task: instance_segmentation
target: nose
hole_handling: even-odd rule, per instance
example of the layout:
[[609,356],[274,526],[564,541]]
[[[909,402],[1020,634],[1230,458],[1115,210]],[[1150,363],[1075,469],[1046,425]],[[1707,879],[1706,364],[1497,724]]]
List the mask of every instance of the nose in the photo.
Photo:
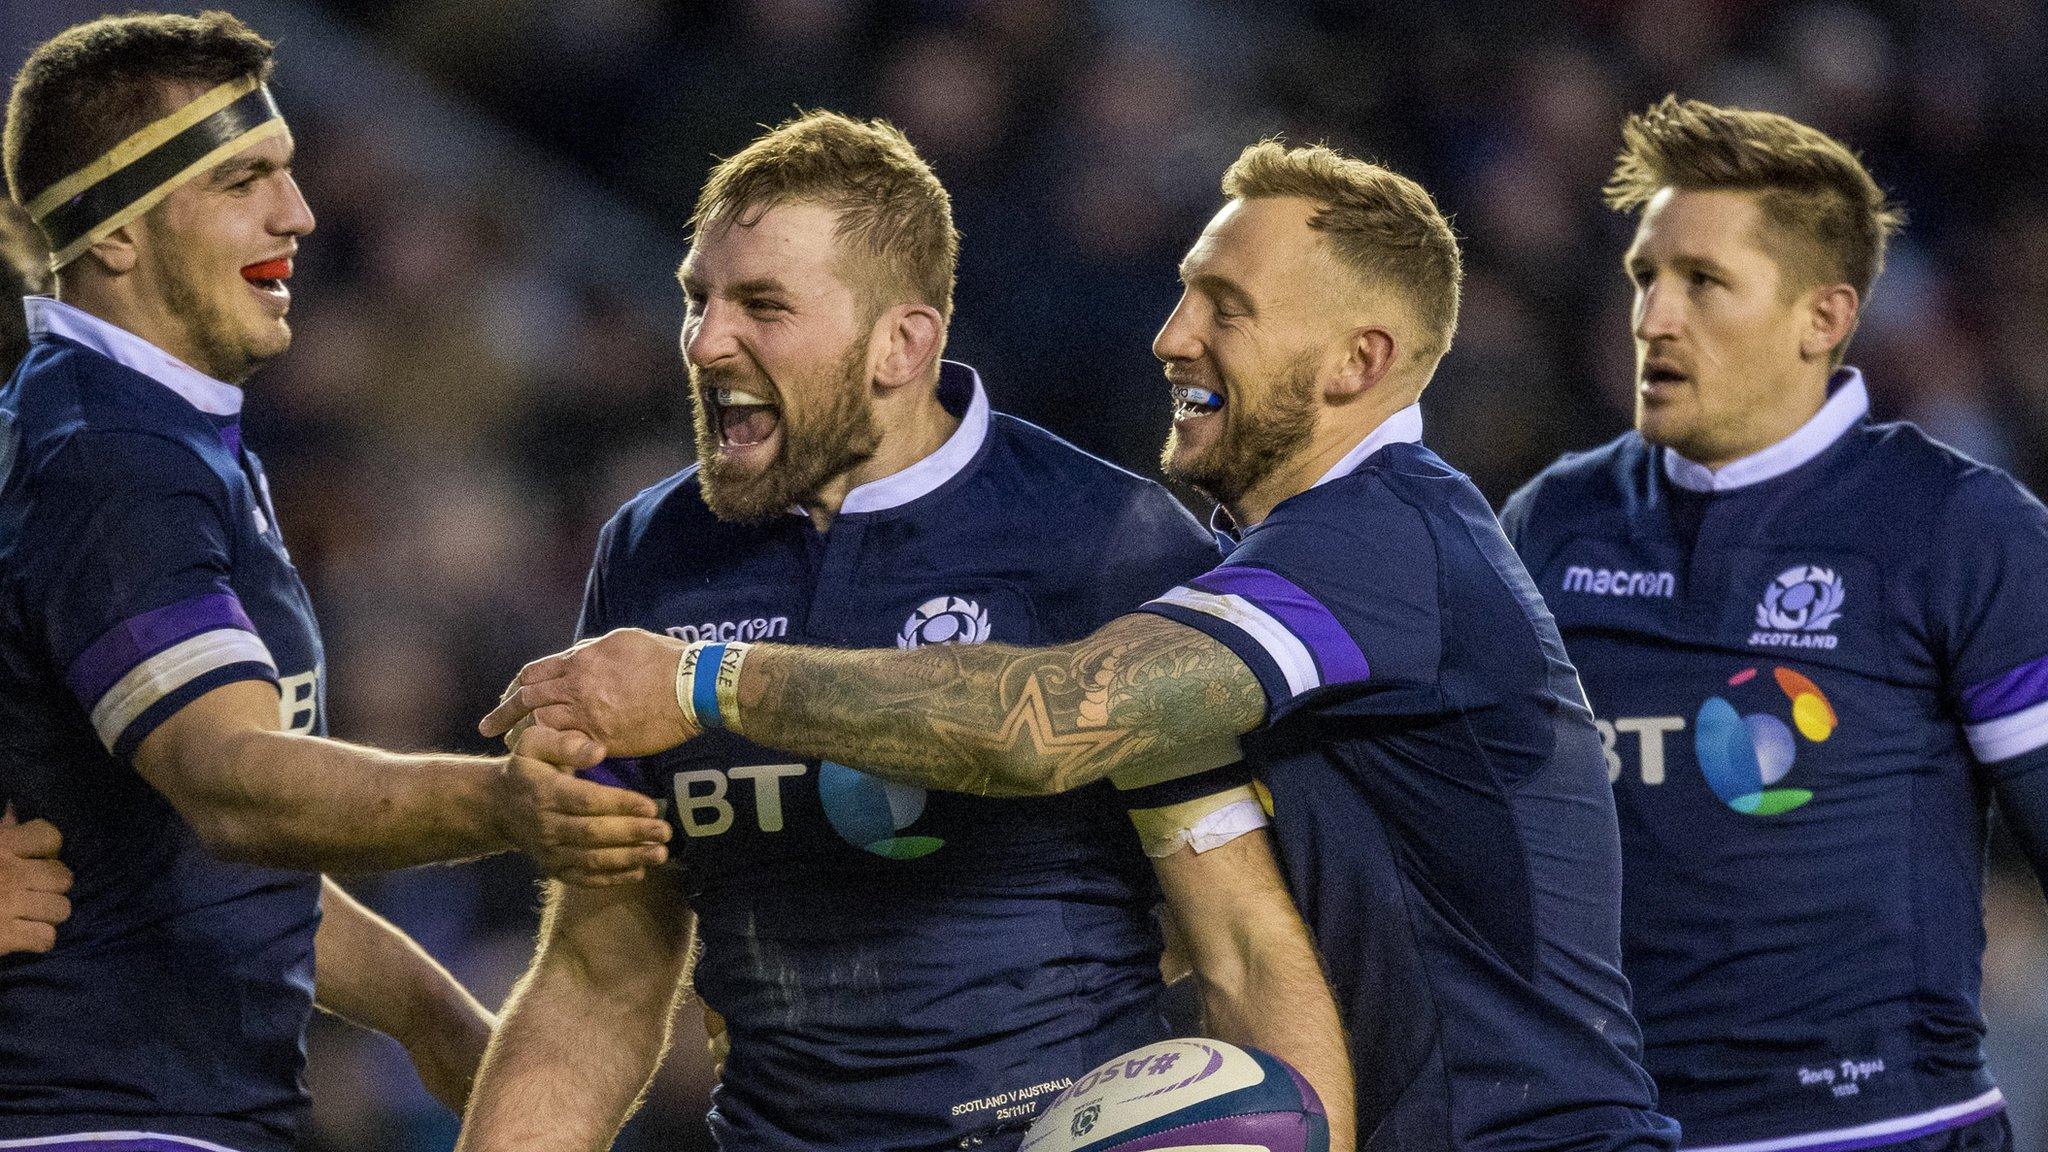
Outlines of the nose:
[[316,219],[296,182],[287,171],[284,175],[283,194],[280,199],[277,216],[272,225],[272,232],[282,236],[298,237],[311,233],[316,228]]
[[700,369],[709,367],[736,353],[737,349],[726,307],[715,298],[690,309],[686,314],[681,334],[681,346],[684,357],[692,365]]
[[1638,288],[1635,302],[1634,335],[1638,340],[1651,341],[1678,335],[1683,326],[1683,305],[1684,293],[1675,285],[1669,284],[1660,276],[1644,287]]
[[1155,357],[1167,364],[1195,359],[1200,356],[1202,351],[1192,293],[1185,292],[1155,337],[1152,347]]

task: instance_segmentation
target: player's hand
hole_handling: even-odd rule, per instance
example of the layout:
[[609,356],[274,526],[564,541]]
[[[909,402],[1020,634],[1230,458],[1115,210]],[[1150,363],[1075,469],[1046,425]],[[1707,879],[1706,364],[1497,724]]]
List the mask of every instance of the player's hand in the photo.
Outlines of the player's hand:
[[66,895],[72,884],[71,871],[58,858],[63,838],[56,827],[46,820],[18,821],[10,805],[0,815],[0,955],[18,952],[48,952],[55,944],[56,926],[70,917],[72,907]]
[[652,799],[633,791],[577,778],[569,768],[516,753],[507,758],[498,778],[500,795],[497,813],[505,838],[533,859],[551,877],[577,886],[598,887],[644,880],[647,869],[665,862],[670,828]]
[[586,734],[612,756],[639,757],[666,750],[700,734],[686,719],[675,697],[675,677],[685,643],[638,629],[622,629],[526,665],[515,681],[515,690],[478,725],[487,738],[505,734],[529,717],[542,728]]

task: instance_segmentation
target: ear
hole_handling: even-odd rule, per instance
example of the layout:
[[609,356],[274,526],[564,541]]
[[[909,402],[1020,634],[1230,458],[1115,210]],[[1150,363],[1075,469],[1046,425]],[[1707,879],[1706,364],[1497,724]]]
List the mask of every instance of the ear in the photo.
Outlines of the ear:
[[943,346],[946,326],[937,309],[925,304],[899,304],[885,311],[878,319],[871,337],[871,374],[877,386],[890,389],[929,378],[933,365]]
[[1383,326],[1360,326],[1348,334],[1343,358],[1334,377],[1324,386],[1325,395],[1334,400],[1346,400],[1367,393],[1388,376],[1394,366],[1397,348],[1394,334]]
[[138,259],[135,237],[133,232],[136,222],[131,221],[90,246],[80,258],[94,260],[103,272],[109,275],[122,275],[134,269]]
[[1808,308],[1807,322],[1800,338],[1800,355],[1807,360],[1826,360],[1854,331],[1861,302],[1856,289],[1846,284],[1832,284],[1813,289]]

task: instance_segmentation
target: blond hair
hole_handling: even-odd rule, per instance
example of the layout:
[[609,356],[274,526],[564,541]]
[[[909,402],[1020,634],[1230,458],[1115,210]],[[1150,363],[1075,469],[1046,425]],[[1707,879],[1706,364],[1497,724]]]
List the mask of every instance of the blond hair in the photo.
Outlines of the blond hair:
[[1854,153],[1824,132],[1779,114],[1719,106],[1670,96],[1628,119],[1623,128],[1624,145],[1604,191],[1607,204],[1616,211],[1638,211],[1663,188],[1754,192],[1772,237],[1791,245],[1795,256],[1787,288],[1847,282],[1865,299],[1882,270],[1887,240],[1903,226],[1904,212],[1889,200]]
[[734,222],[749,223],[770,208],[793,203],[817,203],[838,211],[836,236],[872,273],[863,288],[878,305],[907,298],[935,307],[943,318],[950,318],[958,249],[949,194],[901,131],[882,119],[861,121],[824,110],[806,112],[780,124],[713,168],[689,222],[695,231]]
[[1462,270],[1457,236],[1429,194],[1419,184],[1383,166],[1356,159],[1323,145],[1291,147],[1274,138],[1247,147],[1222,177],[1222,192],[1230,198],[1300,197],[1319,205],[1308,226],[1326,236],[1337,262],[1368,286],[1391,285],[1405,298],[1425,330],[1427,342],[1417,353],[1432,365],[1449,349],[1457,326]]

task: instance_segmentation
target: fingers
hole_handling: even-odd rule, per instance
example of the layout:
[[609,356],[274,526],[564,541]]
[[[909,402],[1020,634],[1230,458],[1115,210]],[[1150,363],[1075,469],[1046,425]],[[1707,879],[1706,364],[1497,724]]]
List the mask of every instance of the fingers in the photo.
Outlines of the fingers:
[[601,744],[578,731],[565,731],[539,725],[529,724],[508,734],[508,738],[514,738],[513,751],[519,756],[543,761],[571,770],[581,770],[593,767],[605,758],[605,750]]
[[70,869],[61,862],[50,859],[20,859],[8,872],[21,890],[47,894],[62,894],[69,891],[73,883],[73,875]]
[[0,921],[0,955],[15,952],[45,953],[53,949],[56,941],[56,927],[50,923],[30,920]]
[[58,856],[62,845],[62,836],[58,829],[48,821],[39,818],[31,821],[0,825],[0,850],[17,857],[35,859],[53,859]]
[[505,734],[521,719],[541,704],[557,702],[567,697],[559,691],[536,691],[540,686],[557,679],[566,671],[570,653],[561,653],[529,663],[511,683],[499,705],[484,717],[478,727],[482,735],[492,738]]
[[[660,848],[671,838],[670,826],[664,821],[622,816],[601,817],[559,817],[543,822],[543,834],[552,848],[605,849],[637,849]],[[664,848],[659,858],[649,861],[656,864],[667,857]]]
[[9,901],[15,920],[38,922],[53,926],[68,920],[72,910],[70,901],[63,895],[42,891],[23,891],[18,893]]
[[546,772],[547,779],[535,782],[540,806],[545,812],[574,817],[622,816],[643,818],[651,821],[659,815],[659,808],[652,799],[640,793],[626,789],[582,780],[564,773],[553,767],[522,759],[514,762],[526,766],[529,771]]
[[551,876],[569,883],[587,887],[601,887],[644,879],[648,869],[659,866],[666,858],[665,849],[657,848],[620,848],[592,849],[554,854],[542,863]]

